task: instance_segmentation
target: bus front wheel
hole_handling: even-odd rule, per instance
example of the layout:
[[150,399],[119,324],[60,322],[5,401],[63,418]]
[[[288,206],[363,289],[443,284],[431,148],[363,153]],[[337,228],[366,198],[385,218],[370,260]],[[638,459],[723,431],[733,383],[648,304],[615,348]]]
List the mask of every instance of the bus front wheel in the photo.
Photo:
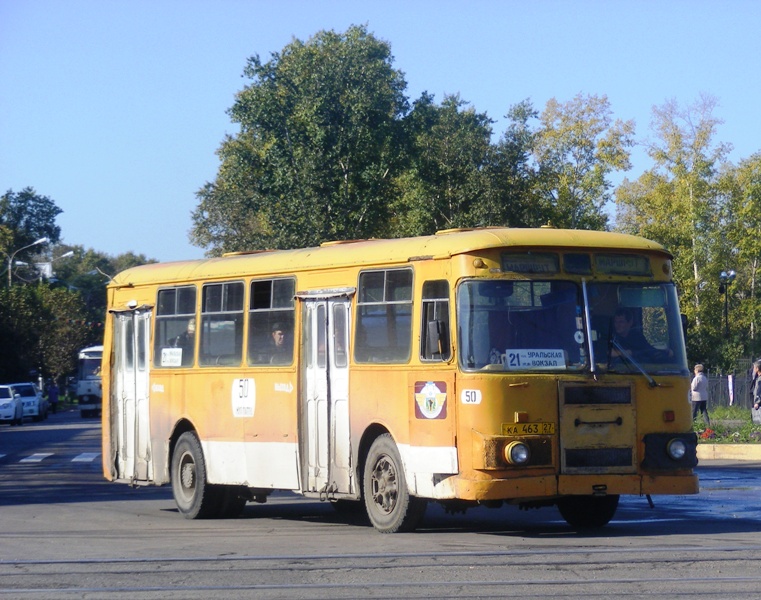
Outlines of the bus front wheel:
[[365,463],[363,483],[363,496],[368,517],[375,528],[382,533],[391,533],[414,530],[423,518],[427,501],[410,495],[405,478],[400,454],[390,434],[384,434],[375,439],[371,446]]
[[186,432],[181,435],[177,443],[172,457],[171,476],[173,495],[178,508],[185,518],[192,519],[207,518],[213,516],[218,506],[218,494],[216,489],[208,483],[205,463],[200,443],[194,432]]
[[561,515],[570,526],[580,529],[589,529],[602,527],[608,524],[615,514],[619,501],[619,495],[608,495],[606,496],[567,496],[559,499],[557,505]]

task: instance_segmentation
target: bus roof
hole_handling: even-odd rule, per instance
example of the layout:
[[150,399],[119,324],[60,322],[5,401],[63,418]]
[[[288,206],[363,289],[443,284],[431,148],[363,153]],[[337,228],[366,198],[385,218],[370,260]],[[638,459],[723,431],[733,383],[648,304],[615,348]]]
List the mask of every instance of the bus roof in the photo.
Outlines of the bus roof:
[[101,352],[103,351],[103,345],[95,345],[97,346],[93,346],[80,349],[79,352],[81,354],[85,354]]
[[442,259],[483,249],[502,247],[525,248],[550,248],[583,250],[648,251],[671,257],[661,244],[643,238],[626,234],[598,231],[558,229],[552,227],[532,228],[494,228],[444,230],[433,235],[408,238],[357,240],[327,242],[318,247],[298,249],[231,253],[221,257],[188,261],[148,264],[125,270],[114,277],[108,287],[150,284],[182,280],[245,276],[255,273],[284,274],[319,268],[333,268],[347,266],[370,266],[408,263],[416,259]]

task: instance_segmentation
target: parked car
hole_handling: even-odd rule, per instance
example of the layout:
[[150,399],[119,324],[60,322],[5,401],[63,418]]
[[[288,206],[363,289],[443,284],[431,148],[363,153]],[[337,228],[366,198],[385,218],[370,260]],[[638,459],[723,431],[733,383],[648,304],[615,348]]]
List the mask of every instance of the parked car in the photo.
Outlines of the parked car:
[[8,422],[12,425],[21,425],[23,422],[23,408],[20,396],[15,392],[11,386],[7,385],[0,385],[0,422]]
[[35,383],[15,383],[9,385],[21,398],[23,409],[23,416],[32,418],[35,421],[40,421],[47,418],[48,414],[48,403]]

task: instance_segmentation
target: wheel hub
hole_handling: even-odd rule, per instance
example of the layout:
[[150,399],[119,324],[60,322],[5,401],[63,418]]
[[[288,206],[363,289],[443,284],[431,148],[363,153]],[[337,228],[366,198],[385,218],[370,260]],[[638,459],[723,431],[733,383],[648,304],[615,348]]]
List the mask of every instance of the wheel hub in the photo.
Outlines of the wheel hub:
[[397,476],[393,465],[385,456],[379,459],[373,472],[372,483],[372,493],[374,501],[384,512],[389,513],[393,511],[397,500]]
[[190,489],[194,487],[195,481],[195,466],[192,462],[184,463],[181,469],[181,478],[182,486],[186,489]]

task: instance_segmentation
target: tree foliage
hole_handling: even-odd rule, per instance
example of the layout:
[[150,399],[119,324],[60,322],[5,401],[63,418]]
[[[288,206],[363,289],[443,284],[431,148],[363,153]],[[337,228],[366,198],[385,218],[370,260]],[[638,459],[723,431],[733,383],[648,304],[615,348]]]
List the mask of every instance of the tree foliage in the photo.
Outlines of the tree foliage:
[[240,127],[240,133],[225,140],[218,153],[222,162],[215,182],[206,184],[198,193],[200,203],[193,216],[192,239],[211,253],[254,248],[282,248],[313,245],[325,240],[376,235],[389,218],[388,209],[393,176],[398,167],[401,118],[409,108],[403,92],[406,86],[402,73],[392,68],[391,47],[368,33],[365,27],[353,26],[344,34],[322,31],[305,43],[296,40],[265,63],[257,55],[249,59],[244,75],[253,81],[239,93],[229,115]]
[[[31,187],[17,194],[9,191],[0,200],[0,248],[5,257],[4,267],[13,256],[13,276],[9,287],[6,283],[0,290],[0,381],[30,380],[40,376],[58,378],[74,370],[78,350],[85,345],[102,343],[106,305],[105,282],[119,270],[150,261],[143,256],[130,253],[114,257],[78,246],[55,245],[60,237],[60,229],[54,221],[61,212],[50,198],[36,194]],[[36,263],[47,263],[54,271],[54,277],[47,279]],[[49,238],[49,243],[23,248],[43,237]]]
[[394,236],[433,234],[436,230],[460,227],[471,227],[484,224],[483,208],[490,198],[489,172],[493,151],[491,144],[491,121],[486,114],[476,112],[457,96],[447,96],[439,107],[430,94],[424,94],[415,104],[405,123],[405,132],[409,145],[409,160],[405,169],[397,179],[397,198],[391,204],[393,218],[391,230]]
[[607,96],[578,96],[563,104],[552,98],[540,116],[541,126],[534,137],[533,152],[540,173],[536,183],[536,196],[551,216],[553,224],[560,227],[580,229],[604,229],[608,222],[603,208],[612,198],[609,176],[613,171],[630,169],[630,147],[634,144],[634,121],[613,121],[611,108]]
[[7,255],[44,237],[48,239],[51,244],[57,243],[60,237],[60,227],[55,224],[55,219],[62,212],[49,197],[38,195],[32,187],[26,187],[21,192],[15,193],[10,189],[0,197],[0,248]]
[[[654,166],[633,182],[625,180],[616,193],[618,226],[623,230],[659,241],[674,254],[674,276],[682,294],[682,308],[690,322],[688,353],[701,361],[711,360],[715,366],[727,369],[745,350],[724,334],[721,296],[718,292],[719,272],[738,269],[737,246],[732,241],[737,222],[728,200],[733,195],[729,172],[731,168],[725,160],[730,147],[716,141],[717,126],[722,122],[713,114],[718,102],[712,96],[702,96],[698,101],[684,108],[673,100],[654,108],[651,128],[655,138],[646,144]],[[739,280],[729,291],[735,293],[738,288]],[[715,351],[723,346],[724,352]]]

